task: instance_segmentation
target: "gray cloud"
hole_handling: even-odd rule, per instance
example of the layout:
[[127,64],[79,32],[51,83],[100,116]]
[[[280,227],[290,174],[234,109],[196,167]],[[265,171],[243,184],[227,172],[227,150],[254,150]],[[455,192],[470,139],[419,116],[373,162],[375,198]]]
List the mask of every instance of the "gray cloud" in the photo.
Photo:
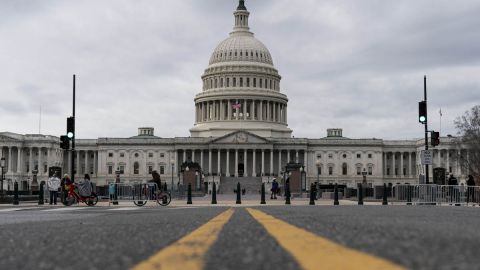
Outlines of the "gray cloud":
[[[71,74],[78,74],[77,130],[79,138],[126,137],[135,135],[138,126],[154,126],[159,137],[188,136],[194,120],[193,98],[202,88],[200,78],[216,45],[228,35],[233,25],[232,13],[238,2],[219,0],[197,1],[193,0],[171,1],[7,1],[0,2],[0,97],[0,130],[22,133],[38,132],[38,110],[42,106],[42,133],[61,135],[65,129],[65,118],[71,114]],[[251,13],[250,25],[257,37],[270,49],[276,66],[283,77],[282,88],[289,98],[289,123],[296,137],[323,137],[328,127],[343,127],[347,137],[369,137],[399,139],[422,137],[422,127],[417,121],[417,103],[423,96],[423,74],[428,75],[430,121],[433,128],[439,128],[439,108],[443,110],[442,133],[454,133],[453,119],[480,101],[480,59],[479,4],[475,1],[382,1],[378,0],[333,2],[309,0],[290,1],[284,0],[250,0],[245,2]]]

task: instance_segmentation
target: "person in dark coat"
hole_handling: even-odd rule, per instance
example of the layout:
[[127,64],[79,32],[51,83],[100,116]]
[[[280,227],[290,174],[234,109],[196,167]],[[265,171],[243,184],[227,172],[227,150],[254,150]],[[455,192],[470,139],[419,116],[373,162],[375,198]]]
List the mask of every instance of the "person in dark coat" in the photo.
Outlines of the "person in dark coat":
[[466,184],[467,182],[467,203],[470,202],[475,202],[476,198],[474,198],[475,186],[475,181],[472,175],[469,175]]
[[454,174],[451,174],[448,180],[448,185],[455,186],[453,185],[458,185],[457,177],[456,179],[453,175]]
[[274,178],[272,182],[271,191],[271,199],[277,199],[276,194],[277,196],[278,188],[278,183],[275,178]]

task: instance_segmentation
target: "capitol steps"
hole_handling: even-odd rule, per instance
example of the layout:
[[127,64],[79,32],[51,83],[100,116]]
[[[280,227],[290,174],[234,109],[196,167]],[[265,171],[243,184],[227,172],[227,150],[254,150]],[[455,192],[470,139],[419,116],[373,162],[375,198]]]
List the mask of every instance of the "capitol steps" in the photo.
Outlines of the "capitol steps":
[[241,188],[242,190],[245,189],[247,194],[258,194],[261,188],[262,181],[261,177],[221,177],[220,182],[219,190],[219,194],[232,194],[237,187],[237,183],[240,182]]

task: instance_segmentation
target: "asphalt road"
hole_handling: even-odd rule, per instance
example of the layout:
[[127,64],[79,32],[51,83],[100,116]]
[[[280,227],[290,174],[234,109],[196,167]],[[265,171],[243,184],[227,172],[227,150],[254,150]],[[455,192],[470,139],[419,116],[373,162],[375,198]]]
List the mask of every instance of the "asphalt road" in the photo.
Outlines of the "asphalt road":
[[[161,208],[109,207],[79,208],[69,211],[59,208],[53,211],[48,206],[34,209],[24,208],[17,211],[0,211],[0,269],[129,269],[179,240],[228,209],[228,207],[197,207],[193,208],[177,207]],[[355,250],[381,258],[409,269],[480,269],[480,207],[377,206],[268,206],[254,208],[297,227]],[[221,230],[216,240],[205,255],[203,269],[301,269],[297,258],[281,246],[257,220],[243,207],[235,207],[233,214]],[[322,261],[318,260],[318,269],[322,269]],[[358,269],[369,269],[360,265]]]

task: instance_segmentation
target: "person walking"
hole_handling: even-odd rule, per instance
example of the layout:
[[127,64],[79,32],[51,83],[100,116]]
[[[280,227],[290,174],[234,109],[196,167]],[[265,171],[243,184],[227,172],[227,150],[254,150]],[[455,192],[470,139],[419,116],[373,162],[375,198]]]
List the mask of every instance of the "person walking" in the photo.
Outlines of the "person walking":
[[50,197],[49,204],[52,205],[52,202],[55,206],[57,204],[57,200],[58,192],[60,188],[60,180],[57,176],[57,173],[54,173],[47,181],[47,187],[49,191]]
[[61,186],[61,202],[66,205],[67,190],[69,190],[66,188],[70,186],[72,182],[68,174],[64,174],[63,178],[62,179],[60,184]]
[[272,182],[271,191],[271,199],[277,199],[276,194],[277,196],[278,188],[278,181],[277,183],[276,178],[274,178]]
[[470,202],[476,202],[474,196],[475,185],[475,181],[472,175],[469,175],[466,184],[467,182],[467,203]]

